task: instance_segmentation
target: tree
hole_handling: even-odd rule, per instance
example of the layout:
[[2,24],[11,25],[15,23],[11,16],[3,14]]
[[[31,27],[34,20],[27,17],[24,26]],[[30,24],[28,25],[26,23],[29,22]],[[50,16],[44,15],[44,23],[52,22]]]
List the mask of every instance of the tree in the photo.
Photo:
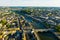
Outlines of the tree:
[[5,25],[7,23],[6,19],[2,19],[4,20],[1,20],[2,25]]
[[8,27],[6,28],[10,28],[11,24],[7,24],[6,26]]
[[52,16],[52,13],[48,13],[48,16]]
[[54,28],[58,31],[60,31],[60,25],[58,25]]

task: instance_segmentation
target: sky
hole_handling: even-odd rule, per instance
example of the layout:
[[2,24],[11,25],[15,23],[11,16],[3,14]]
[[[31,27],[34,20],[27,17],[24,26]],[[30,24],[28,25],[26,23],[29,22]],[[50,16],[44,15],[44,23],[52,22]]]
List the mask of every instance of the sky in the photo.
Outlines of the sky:
[[43,7],[41,6],[45,7],[43,6],[48,7],[60,7],[60,0],[0,0],[0,6],[38,6]]

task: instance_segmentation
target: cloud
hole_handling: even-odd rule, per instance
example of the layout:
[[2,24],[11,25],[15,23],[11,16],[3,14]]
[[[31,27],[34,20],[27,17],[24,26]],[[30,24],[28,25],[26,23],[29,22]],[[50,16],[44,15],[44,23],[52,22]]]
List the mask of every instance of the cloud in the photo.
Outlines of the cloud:
[[0,6],[49,6],[50,7],[51,6],[60,7],[60,0],[0,0]]

